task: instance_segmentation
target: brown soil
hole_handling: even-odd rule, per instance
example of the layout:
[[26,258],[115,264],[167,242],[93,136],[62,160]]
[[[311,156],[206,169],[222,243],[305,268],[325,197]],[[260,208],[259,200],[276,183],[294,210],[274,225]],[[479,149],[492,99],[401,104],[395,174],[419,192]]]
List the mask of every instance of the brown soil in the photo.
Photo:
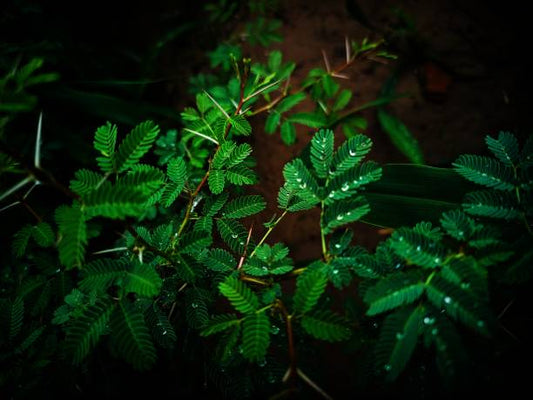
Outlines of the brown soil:
[[[525,66],[514,61],[511,56],[518,45],[515,29],[509,29],[504,15],[500,15],[489,3],[478,1],[464,3],[451,0],[427,1],[407,0],[401,1],[387,0],[383,1],[361,0],[357,2],[368,18],[374,29],[368,29],[350,15],[344,1],[326,1],[290,0],[284,2],[279,16],[284,22],[282,30],[284,41],[267,49],[257,47],[249,49],[253,59],[264,60],[270,50],[279,49],[284,55],[284,59],[296,62],[297,66],[290,83],[297,86],[312,68],[324,65],[321,50],[325,51],[333,67],[344,62],[344,37],[359,40],[365,37],[377,39],[387,35],[400,60],[385,65],[365,61],[347,70],[350,80],[340,80],[341,85],[354,91],[351,105],[362,104],[377,98],[384,83],[401,61],[403,71],[398,82],[397,92],[409,95],[392,103],[388,109],[401,119],[418,139],[424,152],[427,164],[446,167],[461,153],[484,152],[484,135],[496,135],[499,130],[513,130],[520,127],[520,97],[525,91],[520,80],[525,73]],[[254,118],[254,154],[257,159],[261,183],[255,189],[268,200],[267,218],[276,212],[276,195],[283,182],[282,166],[297,155],[310,139],[311,129],[302,126],[298,127],[296,144],[289,147],[283,144],[278,134],[271,136],[263,133],[265,115]],[[271,235],[271,242],[281,241],[290,246],[292,255],[297,261],[320,257],[320,239],[318,229],[318,211],[290,214]],[[396,149],[377,123],[374,108],[363,112],[370,124],[364,133],[372,138],[375,146],[369,157],[381,163],[407,162],[406,158]],[[395,21],[394,8],[402,9],[414,22],[417,31],[415,48],[405,39],[392,35]],[[379,239],[375,228],[357,223],[356,242],[372,248]],[[300,105],[298,111],[311,110],[309,102]],[[337,131],[337,144],[344,139],[341,131]]]

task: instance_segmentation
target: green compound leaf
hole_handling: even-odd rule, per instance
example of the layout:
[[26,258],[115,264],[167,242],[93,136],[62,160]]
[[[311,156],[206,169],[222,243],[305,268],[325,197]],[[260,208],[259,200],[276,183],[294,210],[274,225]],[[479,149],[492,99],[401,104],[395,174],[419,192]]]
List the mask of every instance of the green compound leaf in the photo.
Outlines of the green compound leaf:
[[152,195],[155,191],[161,187],[165,180],[164,174],[160,169],[144,164],[138,164],[133,166],[131,171],[130,171],[119,179],[118,182],[125,187],[130,186],[136,190],[140,190],[146,196]]
[[514,189],[513,176],[512,169],[508,166],[501,163],[493,158],[474,155],[461,155],[453,164],[457,172],[465,178],[475,183],[499,190],[510,190]]
[[117,259],[104,258],[95,260],[84,266],[81,273],[82,280],[79,283],[79,288],[85,292],[95,291],[98,292],[104,292],[112,285],[126,276],[127,266],[127,261],[124,259],[115,260]]
[[265,125],[265,132],[268,134],[273,134],[277,129],[280,123],[281,115],[279,112],[275,111],[271,111],[266,120]]
[[287,118],[287,121],[304,125],[313,128],[323,128],[327,124],[325,118],[321,115],[313,113],[296,113]]
[[228,168],[234,167],[242,163],[252,152],[252,147],[246,143],[235,146],[232,151],[226,164]]
[[314,196],[312,198],[304,199],[298,196],[298,190],[292,187],[290,188],[286,185],[281,187],[278,195],[278,206],[282,209],[286,210],[290,212],[294,212],[306,210],[310,209],[316,206],[317,202]]
[[483,191],[468,192],[463,201],[463,206],[466,212],[473,215],[509,220],[514,219],[519,219],[523,216],[518,209],[518,205],[516,199],[511,193],[499,192],[488,190],[481,190]]
[[229,196],[227,192],[217,196],[211,196],[207,198],[204,204],[203,208],[203,212],[206,217],[214,217],[222,208],[226,202]]
[[447,280],[440,276],[435,276],[427,286],[427,294],[428,298],[438,310],[443,309],[453,318],[460,321],[471,328],[486,336],[489,336],[488,323],[490,314],[485,304],[478,298],[467,288],[464,289],[456,283]]
[[205,337],[227,330],[241,323],[241,319],[238,319],[235,314],[221,314],[215,316],[211,318],[206,327],[201,331],[200,335]]
[[223,190],[225,185],[225,175],[223,171],[221,170],[213,169],[209,171],[208,180],[208,184],[210,189],[213,194],[218,194],[222,193]]
[[102,182],[105,176],[90,170],[86,169],[82,169],[75,172],[75,179],[71,180],[69,186],[71,190],[75,192],[81,196],[83,196],[96,188],[98,184]]
[[85,250],[88,241],[87,236],[87,228],[84,215],[77,203],[71,207],[63,205],[58,208],[55,213],[55,218],[59,228],[59,233],[61,236],[58,246],[60,262],[69,269],[75,267],[81,267],[85,256]]
[[221,249],[216,248],[210,250],[202,261],[206,267],[216,272],[228,272],[236,269],[237,265],[237,262],[233,256],[228,251]]
[[310,270],[308,269],[298,277],[296,283],[296,290],[294,296],[294,312],[300,314],[304,314],[312,310],[325,290],[328,280],[326,273],[323,269],[318,269]]
[[226,170],[226,179],[231,183],[238,186],[246,185],[250,185],[256,183],[257,177],[254,171],[243,165],[237,165]]
[[301,322],[301,324],[305,331],[312,336],[318,339],[330,342],[334,342],[346,340],[351,336],[351,332],[347,324],[347,321],[342,317],[328,310],[320,310],[303,316]]
[[283,113],[288,111],[304,100],[306,97],[305,93],[297,93],[293,95],[290,95],[285,98],[276,106],[275,110],[279,113]]
[[99,216],[110,218],[123,219],[129,216],[141,216],[145,211],[145,203],[147,196],[139,190],[118,183],[112,186],[109,182],[105,182],[97,189],[92,191],[85,196],[84,201],[84,210],[89,218]]
[[382,169],[377,163],[370,161],[359,166],[346,171],[332,179],[326,187],[326,203],[331,203],[338,200],[350,197],[357,193],[361,187],[368,184],[380,180],[382,173]]
[[[242,224],[235,220],[229,219],[218,219],[217,222],[217,227],[220,234],[225,243],[235,252],[242,255],[247,239],[248,235],[247,231]],[[253,244],[250,240],[250,246],[253,246]]]
[[134,261],[132,269],[127,272],[127,283],[124,288],[129,293],[134,293],[144,297],[152,297],[158,295],[161,289],[162,284],[162,280],[153,266]]
[[424,292],[425,284],[422,278],[422,274],[418,271],[410,271],[408,272],[399,272],[391,274],[378,281],[378,283],[367,290],[364,297],[364,301],[370,305],[366,315],[374,315],[408,304],[412,303],[421,297]]
[[117,135],[117,127],[108,122],[96,130],[94,141],[94,147],[102,156],[97,158],[98,167],[105,173],[109,173],[113,171],[113,158],[115,150]]
[[156,351],[142,313],[129,302],[122,300],[115,309],[110,319],[110,325],[115,349],[120,356],[138,370],[148,370],[155,364],[156,358]]
[[26,224],[14,234],[12,244],[12,250],[13,254],[16,258],[20,258],[24,256],[30,239],[32,235],[33,229],[32,225]]
[[135,127],[125,138],[120,145],[114,158],[114,171],[121,172],[128,170],[140,160],[148,151],[159,134],[159,127],[151,121],[145,121]]
[[241,196],[227,203],[222,212],[222,216],[225,218],[242,218],[256,214],[260,212],[265,208],[266,204],[262,196],[258,195],[249,195],[247,196]]
[[84,310],[81,315],[77,318],[68,326],[65,341],[65,346],[68,352],[72,354],[74,364],[79,364],[97,344],[101,336],[106,330],[107,325],[114,307],[114,305],[108,300],[99,299],[94,305],[91,305]]
[[358,220],[370,211],[370,207],[364,196],[359,196],[357,197],[338,201],[326,207],[323,222],[325,235],[329,233],[334,229],[340,226],[357,221]]
[[219,290],[230,302],[236,310],[244,314],[254,313],[258,308],[259,304],[259,300],[256,294],[247,286],[243,282],[232,276],[228,276],[225,281],[219,284]]
[[260,313],[253,313],[248,315],[244,318],[242,326],[243,340],[243,356],[250,361],[255,362],[262,362],[266,355],[270,342],[270,329],[271,327],[270,322],[264,311]]
[[146,322],[149,327],[152,336],[158,345],[165,349],[173,349],[177,340],[177,337],[174,329],[166,316],[154,302],[152,306],[148,307],[145,312],[145,318]]
[[283,174],[285,178],[287,188],[296,191],[301,199],[311,202],[313,201],[316,203],[320,200],[319,193],[319,187],[316,181],[301,159],[296,159],[286,164],[283,170]]
[[390,244],[395,253],[404,258],[417,265],[428,268],[435,268],[443,263],[446,253],[445,248],[438,242],[429,238],[413,229],[403,227],[395,230],[390,239]]
[[497,139],[495,139],[489,136],[486,136],[486,143],[490,151],[504,164],[508,166],[512,166],[516,165],[519,160],[519,148],[518,141],[514,135],[509,132],[500,132]]
[[333,157],[334,145],[334,133],[330,130],[319,130],[313,137],[311,141],[311,161],[316,173],[319,178],[326,178],[328,175]]
[[459,210],[450,210],[450,211],[443,213],[440,221],[442,226],[447,232],[451,236],[458,240],[463,241],[468,240],[476,229],[476,224],[474,220],[469,217],[463,212]]
[[404,369],[409,361],[417,344],[418,338],[422,330],[422,326],[424,315],[422,307],[418,307],[413,309],[409,308],[405,309],[401,309],[390,315],[385,320],[375,349],[376,361],[376,369],[380,372],[384,372],[388,381],[394,381]]
[[345,141],[337,150],[333,158],[332,175],[336,176],[358,165],[361,161],[370,151],[372,147],[372,140],[364,135],[358,134]]

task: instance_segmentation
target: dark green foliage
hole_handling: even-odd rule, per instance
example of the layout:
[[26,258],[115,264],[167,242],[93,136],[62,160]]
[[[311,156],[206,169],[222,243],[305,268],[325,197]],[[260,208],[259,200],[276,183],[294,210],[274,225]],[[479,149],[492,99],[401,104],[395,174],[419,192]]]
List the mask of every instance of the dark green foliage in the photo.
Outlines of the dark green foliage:
[[225,281],[219,284],[219,290],[230,302],[236,310],[244,314],[250,314],[255,312],[259,306],[259,300],[256,295],[256,294],[241,281],[230,275]]
[[303,316],[301,323],[306,332],[315,338],[332,342],[347,340],[351,334],[351,332],[345,320],[338,315],[326,310],[320,310]]
[[302,275],[298,277],[296,285],[297,285],[294,297],[294,311],[299,314],[303,314],[312,310],[325,290],[327,282],[327,277],[325,273],[322,269],[317,269],[311,270],[307,269]]
[[59,254],[59,258],[62,264],[68,268],[71,268],[76,266],[80,267],[85,257],[85,248],[87,244],[87,228],[85,218],[79,205],[75,203],[72,207],[62,206],[56,210],[55,218],[58,225],[61,238],[58,245]]
[[261,362],[265,358],[267,349],[268,349],[270,342],[270,322],[265,312],[256,312],[245,316],[242,325],[243,349],[243,356],[250,361]]
[[424,312],[420,306],[415,308],[407,308],[401,309],[390,315],[385,319],[376,348],[376,369],[378,372],[386,375],[386,379],[390,381],[395,380],[405,367],[410,359],[415,348],[422,328]]
[[116,172],[122,172],[127,170],[137,163],[140,159],[150,148],[159,133],[159,127],[151,121],[146,121],[135,127],[124,139],[119,146],[113,160],[113,167]]
[[93,305],[91,305],[84,310],[81,315],[77,318],[68,326],[67,333],[65,340],[65,345],[68,351],[72,356],[73,362],[77,364],[81,363],[98,342],[100,338],[106,331],[106,327],[109,321],[111,314],[115,308],[108,300],[99,300]]
[[135,369],[142,370],[148,369],[155,363],[156,357],[155,349],[147,326],[144,320],[143,314],[131,304],[127,302],[121,301],[115,308],[110,319],[110,327],[112,331],[114,345],[119,355],[131,364]]

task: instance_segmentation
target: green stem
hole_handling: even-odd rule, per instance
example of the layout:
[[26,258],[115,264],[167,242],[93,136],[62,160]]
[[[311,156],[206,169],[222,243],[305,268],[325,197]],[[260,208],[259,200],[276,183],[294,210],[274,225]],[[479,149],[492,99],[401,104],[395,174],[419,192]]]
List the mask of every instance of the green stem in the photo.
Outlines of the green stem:
[[269,228],[262,238],[258,244],[254,249],[250,255],[249,258],[253,257],[256,251],[264,242],[276,226],[284,217],[286,215],[288,211],[286,209],[279,218],[273,222],[272,226]]
[[324,201],[322,201],[321,204],[320,226],[321,242],[323,257],[326,262],[329,260],[329,255],[327,251],[326,243],[325,238],[325,234],[323,228],[324,207]]

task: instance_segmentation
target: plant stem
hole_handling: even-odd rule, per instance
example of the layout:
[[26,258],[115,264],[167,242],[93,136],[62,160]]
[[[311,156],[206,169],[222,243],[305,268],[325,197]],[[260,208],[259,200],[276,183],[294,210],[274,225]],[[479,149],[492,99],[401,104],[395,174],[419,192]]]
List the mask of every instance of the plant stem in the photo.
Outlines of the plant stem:
[[286,325],[288,345],[289,360],[290,360],[288,379],[295,378],[297,370],[296,363],[296,354],[294,345],[294,341],[292,323],[292,318],[293,316],[289,314],[286,308],[281,300],[277,298],[276,305],[281,312],[286,321]]
[[279,218],[273,222],[272,226],[269,228],[252,252],[249,257],[252,258],[256,251],[264,242],[276,226],[283,218],[287,213],[289,211],[285,210]]
[[321,204],[320,226],[321,241],[322,251],[323,257],[326,262],[329,260],[329,255],[327,251],[326,243],[325,238],[325,234],[323,228],[324,207],[324,201],[322,201]]

